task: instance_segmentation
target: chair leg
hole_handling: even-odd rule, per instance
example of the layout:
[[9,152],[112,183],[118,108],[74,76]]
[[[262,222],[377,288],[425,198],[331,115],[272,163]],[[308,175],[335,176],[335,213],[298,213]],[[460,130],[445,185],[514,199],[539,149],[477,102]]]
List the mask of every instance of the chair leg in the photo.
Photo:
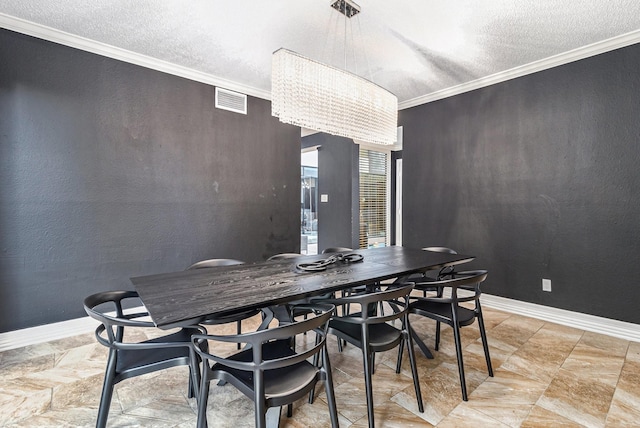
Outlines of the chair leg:
[[339,426],[337,413],[337,409],[335,400],[335,396],[333,388],[331,369],[327,351],[326,345],[322,352],[322,368],[321,370],[324,376],[325,382],[325,392],[329,409],[331,421],[332,428],[338,428]]
[[[322,355],[322,361],[319,361],[320,357],[318,353],[317,353],[313,356],[312,363],[315,367],[320,367],[326,364],[328,364],[328,358],[325,358],[324,352]],[[308,400],[309,404],[313,404],[314,400],[315,392],[315,386],[310,391]],[[320,342],[322,338],[318,335],[316,335],[315,345],[317,346]]]
[[[436,329],[435,346],[435,350],[437,351],[439,350],[439,346],[441,335],[440,337],[441,328],[441,324],[438,320],[436,323]],[[439,287],[436,293],[436,297],[440,298],[442,297],[444,293],[444,289],[443,287]]]
[[453,326],[457,358],[460,382],[462,393],[463,401],[468,401],[465,377],[464,370],[464,366],[462,353],[461,338],[460,333],[459,326],[457,322],[457,317],[454,316],[454,322]]
[[404,337],[401,343],[401,347],[404,341],[407,341],[407,345],[414,384],[414,388],[416,395],[418,407],[420,413],[424,413],[424,408],[419,381],[416,362],[415,354],[413,349],[413,345],[411,335],[409,331],[405,331],[403,334]]
[[264,392],[264,379],[261,372],[254,372],[254,401],[255,423],[255,428],[266,428],[266,415],[267,409],[266,404],[264,400],[265,395]]
[[[238,320],[237,323],[237,333],[239,336],[242,332],[241,320]],[[239,343],[237,343],[237,349],[240,350],[241,348],[241,344]]]
[[207,419],[206,412],[209,392],[208,365],[205,360],[203,363],[203,372],[201,378],[201,382],[198,400],[197,428],[206,428],[208,424],[207,423]]
[[190,347],[189,378],[189,389],[188,398],[194,398],[199,399],[199,388],[201,379],[200,368],[200,359],[194,349]]
[[[482,309],[478,308],[479,309],[477,315],[481,337],[483,345],[488,372],[489,376],[492,377],[494,376],[491,362],[488,344],[485,327],[481,310]],[[478,304],[479,306],[479,301]]]
[[104,428],[106,425],[114,387],[114,380],[116,368],[116,361],[117,355],[115,350],[110,350],[107,363],[101,396],[96,425],[97,428]]
[[404,345],[405,341],[404,340],[400,342],[399,347],[397,361],[396,368],[396,372],[398,375],[401,371],[402,356],[404,351]]
[[[363,355],[364,367],[365,383],[367,404],[368,420],[368,424],[369,428],[375,428],[374,421],[373,395],[372,378],[372,369],[370,365],[370,361],[369,350],[367,344],[363,348]],[[367,341],[363,340],[364,344]]]

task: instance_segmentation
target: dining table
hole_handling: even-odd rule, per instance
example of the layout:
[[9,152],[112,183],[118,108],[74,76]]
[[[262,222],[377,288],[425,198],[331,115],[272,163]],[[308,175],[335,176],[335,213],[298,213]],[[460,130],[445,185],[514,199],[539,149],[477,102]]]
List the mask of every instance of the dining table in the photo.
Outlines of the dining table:
[[[334,257],[335,263],[325,263],[333,254],[311,255],[294,258],[204,269],[187,270],[134,277],[130,279],[155,325],[162,329],[196,324],[211,316],[224,316],[252,309],[264,309],[358,286],[371,284],[415,273],[473,261],[474,256],[434,252],[397,246],[382,247],[356,250],[347,253],[358,257]],[[324,265],[324,269],[304,270],[305,266]]]
[[[396,246],[385,246],[376,248],[360,249],[343,253],[323,254],[237,265],[154,274],[129,278],[157,328],[165,329],[196,324],[211,316],[226,316],[252,309],[262,309],[263,319],[259,328],[267,328],[274,317],[281,321],[291,315],[286,304],[362,285],[368,286],[407,275],[460,264],[474,260],[473,256],[435,252]],[[281,413],[279,407],[267,410],[267,427],[278,427]],[[425,344],[419,338],[416,342],[426,356],[433,358]]]

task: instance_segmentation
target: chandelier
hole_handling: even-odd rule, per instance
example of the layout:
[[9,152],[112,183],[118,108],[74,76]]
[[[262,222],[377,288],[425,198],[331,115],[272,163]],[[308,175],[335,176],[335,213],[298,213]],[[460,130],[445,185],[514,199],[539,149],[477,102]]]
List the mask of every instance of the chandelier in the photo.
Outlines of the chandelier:
[[[378,144],[395,144],[397,137],[397,97],[381,87],[361,77],[347,71],[321,63],[289,50],[281,48],[272,55],[272,88],[271,92],[272,114],[282,122],[360,141]],[[360,11],[359,7],[349,0],[336,0],[330,5],[349,18]]]

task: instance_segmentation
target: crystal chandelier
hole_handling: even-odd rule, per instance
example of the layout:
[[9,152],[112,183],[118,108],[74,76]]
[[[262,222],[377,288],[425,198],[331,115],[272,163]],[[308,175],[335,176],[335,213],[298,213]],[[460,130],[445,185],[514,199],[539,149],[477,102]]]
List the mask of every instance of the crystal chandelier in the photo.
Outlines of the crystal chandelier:
[[[272,88],[271,92],[272,114],[282,122],[360,141],[378,144],[395,144],[397,137],[397,97],[374,83],[352,73],[318,62],[286,49],[281,48],[272,55]],[[357,5],[349,0],[337,0],[330,5],[349,17],[359,12]]]

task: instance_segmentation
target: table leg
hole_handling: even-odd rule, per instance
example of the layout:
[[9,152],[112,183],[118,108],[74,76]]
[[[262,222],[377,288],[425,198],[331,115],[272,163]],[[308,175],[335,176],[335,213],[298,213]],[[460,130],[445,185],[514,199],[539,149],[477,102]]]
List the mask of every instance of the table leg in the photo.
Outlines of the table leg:
[[425,357],[429,359],[434,359],[434,357],[426,345],[418,336],[414,329],[413,329],[410,324],[409,328],[410,332],[414,341],[418,346],[421,350]]
[[274,318],[274,313],[271,307],[267,307],[269,308],[262,308],[263,315],[263,319],[257,330],[260,331],[267,329],[269,324]]

